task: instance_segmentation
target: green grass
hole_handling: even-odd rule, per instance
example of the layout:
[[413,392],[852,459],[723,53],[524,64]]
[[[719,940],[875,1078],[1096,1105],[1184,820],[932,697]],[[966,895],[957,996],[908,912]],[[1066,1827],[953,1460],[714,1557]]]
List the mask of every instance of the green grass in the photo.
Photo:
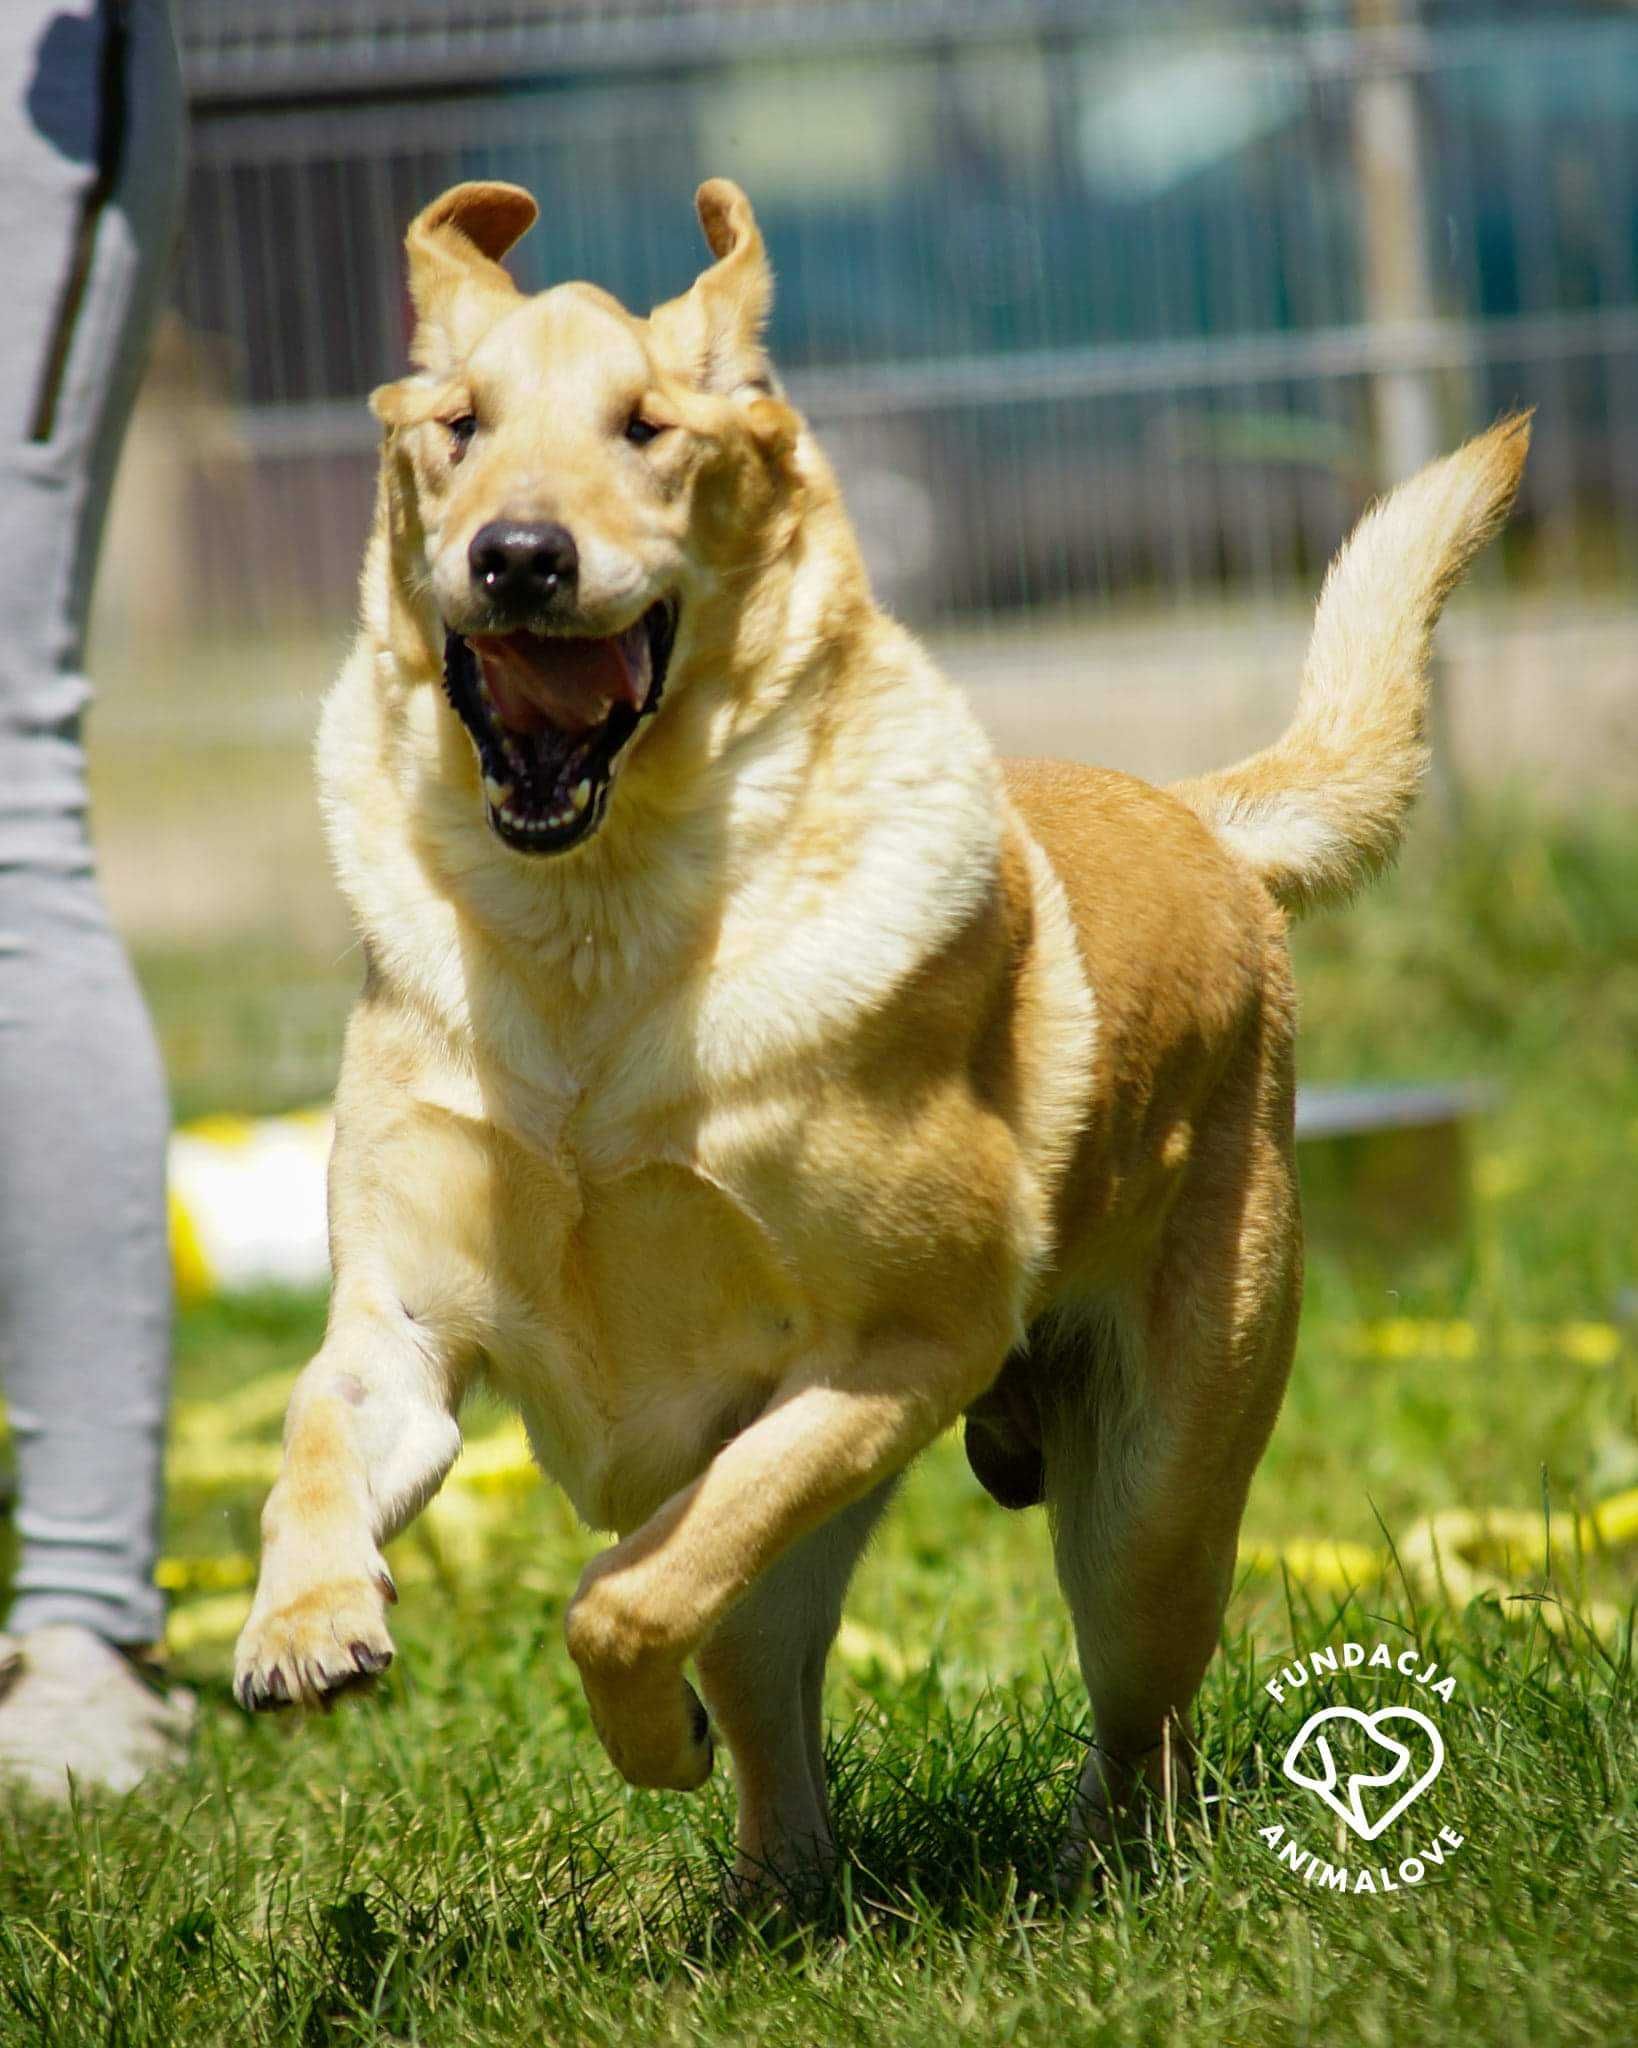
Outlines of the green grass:
[[[920,1463],[859,1576],[829,1698],[845,1874],[810,1928],[769,1934],[735,1924],[717,1904],[731,1815],[725,1770],[695,1799],[628,1792],[601,1758],[560,1639],[563,1604],[593,1543],[543,1488],[526,1495],[470,1555],[426,1529],[405,1538],[399,1662],[379,1695],[313,1721],[245,1721],[227,1699],[224,1645],[202,1640],[183,1660],[204,1708],[196,1761],[184,1778],[122,1803],[59,1816],[0,1810],[0,2042],[838,2043],[1610,2042],[1631,2037],[1638,1968],[1630,1615],[1638,1576],[1630,1548],[1555,1581],[1524,1571],[1461,1610],[1390,1574],[1352,1599],[1246,1574],[1200,1708],[1207,1799],[1103,1894],[1064,1908],[1036,1893],[1084,1740],[1084,1712],[1038,1515],[1008,1516],[984,1499],[948,1442]],[[1487,811],[1457,847],[1430,830],[1370,902],[1301,935],[1309,1077],[1486,1078],[1499,1092],[1477,1142],[1478,1196],[1470,1242],[1426,1248],[1393,1270],[1318,1248],[1293,1389],[1247,1516],[1255,1537],[1381,1540],[1434,1509],[1494,1505],[1563,1515],[1638,1480],[1638,1360],[1632,1334],[1577,1349],[1564,1325],[1619,1321],[1621,1291],[1638,1283],[1632,1196],[1638,1134],[1638,828],[1596,816],[1549,828],[1523,812]],[[1318,1892],[1280,1866],[1257,1829],[1306,1814],[1277,1765],[1293,1727],[1260,1684],[1294,1649],[1342,1638],[1411,1643],[1459,1679],[1455,1700],[1435,1710],[1450,1759],[1422,1812],[1466,1837],[1438,1881],[1387,1899]],[[320,1325],[319,1303],[263,1300],[196,1311],[179,1336],[179,1394],[196,1401],[300,1362]],[[232,1489],[174,1499],[170,1547],[191,1557],[235,1552],[254,1542],[255,1493]],[[1462,1342],[1382,1351],[1360,1334],[1386,1315],[1458,1325]]]

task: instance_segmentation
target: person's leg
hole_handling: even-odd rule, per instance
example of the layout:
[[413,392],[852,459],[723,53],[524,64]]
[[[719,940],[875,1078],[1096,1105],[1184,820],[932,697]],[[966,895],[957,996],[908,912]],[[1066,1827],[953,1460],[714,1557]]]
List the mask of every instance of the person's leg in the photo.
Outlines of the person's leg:
[[97,888],[88,833],[80,720],[88,696],[81,657],[89,592],[109,487],[171,252],[180,190],[181,95],[163,0],[9,0],[0,13],[0,246],[5,249],[10,302],[0,326],[0,1366],[16,1458],[19,1559],[9,1626],[15,1638],[74,1624],[120,1646],[154,1642],[163,1631],[163,1606],[154,1586],[170,1339],[170,1282],[163,1173],[169,1107],[150,1022]]

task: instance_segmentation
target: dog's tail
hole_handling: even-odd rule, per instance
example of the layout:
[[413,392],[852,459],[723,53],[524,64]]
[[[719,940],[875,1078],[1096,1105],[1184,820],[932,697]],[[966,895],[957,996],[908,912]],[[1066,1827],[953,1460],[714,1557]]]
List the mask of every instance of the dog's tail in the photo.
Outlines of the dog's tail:
[[1518,486],[1529,444],[1529,414],[1513,415],[1419,473],[1366,513],[1330,569],[1320,598],[1294,720],[1275,745],[1224,771],[1175,785],[1171,791],[1254,868],[1275,898],[1293,913],[1344,900],[1383,869],[1397,852],[1407,812],[1428,764],[1426,724],[1431,636],[1446,600],[1475,555],[1502,523]]

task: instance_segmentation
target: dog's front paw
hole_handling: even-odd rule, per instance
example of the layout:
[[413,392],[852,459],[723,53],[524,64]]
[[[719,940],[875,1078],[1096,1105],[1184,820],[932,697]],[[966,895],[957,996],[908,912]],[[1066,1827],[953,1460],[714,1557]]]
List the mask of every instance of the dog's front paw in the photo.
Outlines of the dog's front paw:
[[596,1581],[592,1567],[568,1613],[565,1629],[571,1654],[578,1667],[595,1728],[610,1759],[626,1781],[641,1788],[692,1791],[704,1784],[713,1769],[714,1747],[709,1717],[699,1696],[681,1674],[680,1661],[652,1642],[647,1631],[624,1607],[607,1579]]
[[392,1583],[384,1573],[372,1577],[338,1579],[295,1595],[265,1601],[260,1593],[235,1650],[234,1696],[247,1711],[276,1709],[292,1705],[323,1705],[346,1692],[368,1686],[391,1664],[395,1652],[384,1620]]
[[585,1689],[594,1724],[604,1748],[622,1777],[636,1788],[693,1792],[709,1779],[714,1765],[714,1745],[708,1713],[694,1688],[678,1674],[662,1693],[652,1693],[644,1706],[624,1687],[604,1695],[586,1678]]

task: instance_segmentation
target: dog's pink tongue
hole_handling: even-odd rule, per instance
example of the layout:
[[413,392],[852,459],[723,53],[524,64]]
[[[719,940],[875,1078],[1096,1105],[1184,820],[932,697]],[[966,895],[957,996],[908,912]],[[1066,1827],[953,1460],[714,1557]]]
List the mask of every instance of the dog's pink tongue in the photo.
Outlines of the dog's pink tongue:
[[602,723],[617,702],[640,710],[647,694],[649,661],[647,637],[640,623],[622,634],[600,639],[539,636],[523,631],[503,636],[475,636],[469,641],[479,661],[492,703],[503,722],[514,731],[532,733],[549,728],[579,734]]

